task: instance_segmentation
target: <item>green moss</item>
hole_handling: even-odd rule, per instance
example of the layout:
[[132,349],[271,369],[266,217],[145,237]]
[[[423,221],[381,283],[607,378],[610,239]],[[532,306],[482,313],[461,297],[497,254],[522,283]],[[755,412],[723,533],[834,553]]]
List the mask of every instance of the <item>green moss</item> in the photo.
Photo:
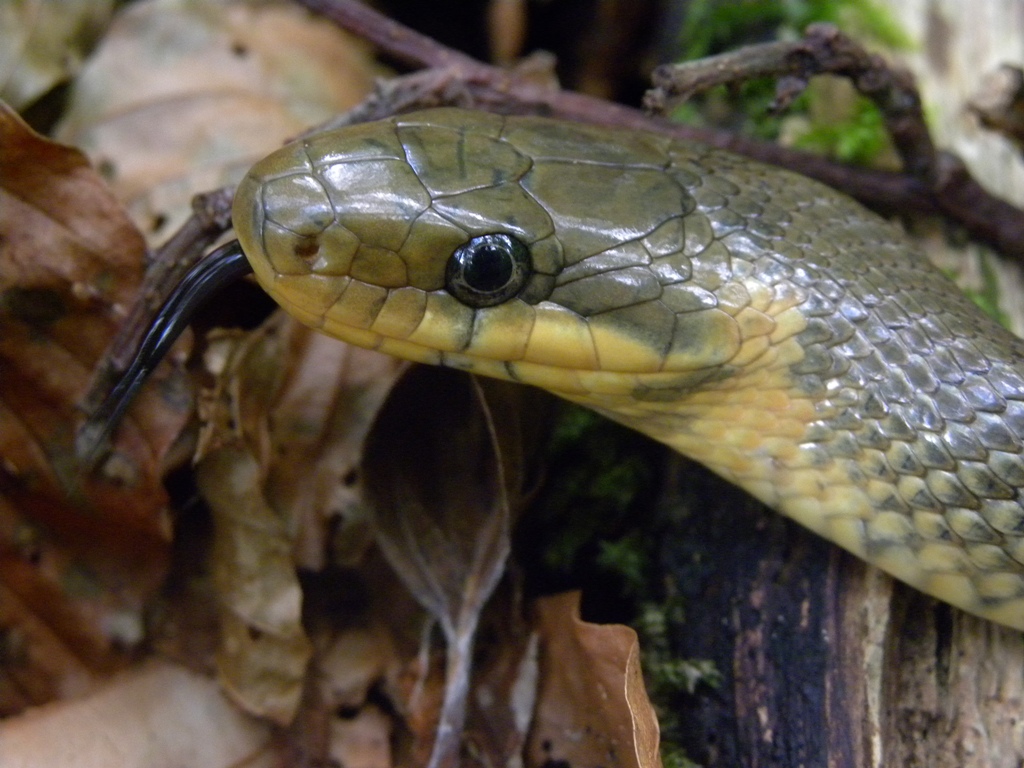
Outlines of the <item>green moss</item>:
[[[640,638],[641,662],[651,699],[658,713],[662,736],[662,760],[667,767],[690,768],[696,766],[677,745],[686,714],[678,709],[679,695],[719,686],[722,676],[709,660],[677,658],[671,638],[678,636],[686,615],[682,601],[660,569],[661,545],[657,509],[665,447],[579,407],[567,407],[556,421],[548,452],[548,478],[538,495],[521,535],[520,562],[524,554],[548,574],[548,587],[583,587],[585,619],[631,623]],[[605,615],[586,611],[589,603]]]
[[[775,96],[775,79],[759,79],[734,88],[716,88],[673,110],[672,119],[690,124],[707,125],[738,131],[767,140],[778,139],[788,119],[799,115],[808,123],[795,139],[798,146],[847,162],[867,165],[883,155],[891,145],[879,111],[867,98],[857,98],[851,105],[834,103],[835,94],[827,89],[810,88],[790,105],[783,116],[769,111]],[[872,0],[814,0],[771,2],[764,0],[698,0],[689,4],[679,37],[678,60],[690,60],[773,39],[796,39],[811,22],[831,22],[860,42],[892,49],[909,49],[911,41],[883,6]]]
[[663,740],[661,746],[660,752],[663,768],[702,768],[699,764],[694,762],[687,757],[684,752],[673,744],[667,743]]
[[688,4],[680,33],[679,56],[680,60],[690,60],[732,49],[739,45],[771,39],[800,36],[808,25],[818,22],[831,22],[863,42],[873,43],[892,49],[908,49],[911,45],[910,39],[882,4],[873,0],[705,0],[694,0]]
[[668,755],[672,756],[673,764],[686,767],[694,765],[678,745],[685,728],[685,712],[678,707],[681,694],[695,694],[700,688],[715,689],[721,685],[723,676],[711,660],[678,658],[672,651],[671,637],[679,632],[679,627],[685,620],[683,607],[679,599],[671,594],[660,602],[649,600],[642,603],[640,613],[634,624],[640,638],[641,661],[649,696],[657,712],[661,731],[663,760],[669,765]]
[[868,165],[891,147],[890,140],[880,112],[873,102],[864,97],[857,97],[849,116],[837,121],[813,121],[805,132],[796,137],[793,143],[796,147],[831,157],[850,164]]
[[578,407],[565,407],[556,422],[548,449],[546,482],[532,507],[531,522],[544,528],[539,538],[545,542],[541,559],[543,568],[554,574],[554,580],[578,578],[601,540],[617,538],[636,514],[653,498],[662,449],[643,436],[612,423],[592,412]]

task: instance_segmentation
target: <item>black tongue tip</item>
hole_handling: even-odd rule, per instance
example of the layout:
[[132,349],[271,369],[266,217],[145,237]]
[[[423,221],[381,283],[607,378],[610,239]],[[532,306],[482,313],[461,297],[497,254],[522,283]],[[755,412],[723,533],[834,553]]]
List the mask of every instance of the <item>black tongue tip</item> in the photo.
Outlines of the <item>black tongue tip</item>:
[[126,369],[118,378],[102,403],[83,423],[76,434],[75,451],[80,462],[91,471],[105,455],[109,438],[127,409],[146,380],[196,315],[223,287],[253,271],[237,241],[232,241],[217,249],[196,264],[185,276],[158,311]]

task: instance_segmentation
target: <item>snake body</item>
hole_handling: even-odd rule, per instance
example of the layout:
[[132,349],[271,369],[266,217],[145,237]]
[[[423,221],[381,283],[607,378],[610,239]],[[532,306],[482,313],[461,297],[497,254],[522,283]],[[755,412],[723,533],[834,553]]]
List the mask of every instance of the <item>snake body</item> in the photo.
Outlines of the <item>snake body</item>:
[[[346,341],[405,358],[532,384],[596,410],[693,458],[814,531],[926,593],[996,622],[1024,630],[1024,343],[982,314],[908,242],[898,229],[835,191],[800,176],[706,147],[658,136],[526,117],[506,117],[449,109],[422,112],[317,135],[285,147],[254,166],[236,192],[234,227],[261,286],[298,320]],[[510,262],[506,240],[521,250]]]

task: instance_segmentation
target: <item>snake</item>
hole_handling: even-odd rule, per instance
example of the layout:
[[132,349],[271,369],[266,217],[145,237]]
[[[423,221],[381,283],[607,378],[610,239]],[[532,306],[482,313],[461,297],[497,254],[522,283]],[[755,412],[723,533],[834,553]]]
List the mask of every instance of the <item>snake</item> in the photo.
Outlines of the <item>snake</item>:
[[341,340],[398,357],[532,385],[596,411],[697,461],[793,520],[920,591],[993,622],[1024,631],[1024,342],[984,314],[910,242],[900,227],[829,187],[792,172],[700,144],[656,134],[533,117],[439,108],[313,134],[273,152],[250,169],[236,190],[232,220],[245,260],[235,257],[229,272],[252,270],[259,285],[296,320]]

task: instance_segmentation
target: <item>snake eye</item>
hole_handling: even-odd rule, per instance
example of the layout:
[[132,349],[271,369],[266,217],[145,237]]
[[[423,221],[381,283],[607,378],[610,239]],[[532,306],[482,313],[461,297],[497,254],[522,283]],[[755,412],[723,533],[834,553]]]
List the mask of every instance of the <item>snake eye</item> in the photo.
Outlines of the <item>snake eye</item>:
[[455,250],[447,263],[445,279],[446,288],[451,295],[464,304],[473,308],[481,308],[497,305],[515,296],[521,291],[530,275],[531,265],[529,248],[516,238],[506,234],[489,234],[476,237]]

